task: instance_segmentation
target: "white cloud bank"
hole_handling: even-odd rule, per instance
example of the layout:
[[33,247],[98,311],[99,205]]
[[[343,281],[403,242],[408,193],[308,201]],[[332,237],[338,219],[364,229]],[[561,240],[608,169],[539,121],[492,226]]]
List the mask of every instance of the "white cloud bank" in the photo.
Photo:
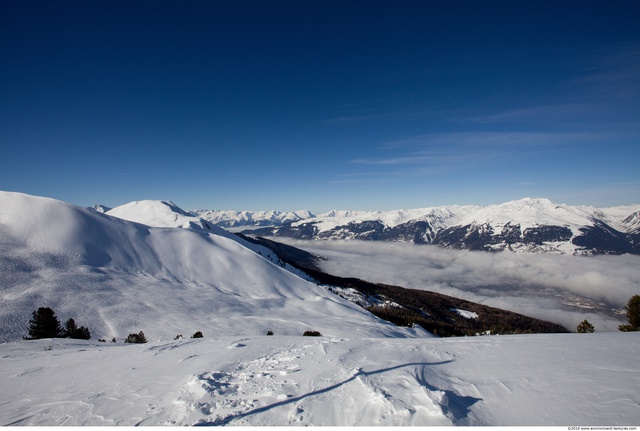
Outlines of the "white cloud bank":
[[631,255],[582,257],[561,255],[543,255],[477,252],[413,244],[354,241],[298,241],[286,239],[287,243],[323,256],[329,259],[321,264],[322,269],[334,275],[358,277],[373,282],[387,283],[415,289],[429,290],[509,310],[561,324],[573,331],[581,320],[587,319],[596,327],[596,331],[617,331],[617,326],[626,320],[623,308],[631,296],[640,293],[640,257]]

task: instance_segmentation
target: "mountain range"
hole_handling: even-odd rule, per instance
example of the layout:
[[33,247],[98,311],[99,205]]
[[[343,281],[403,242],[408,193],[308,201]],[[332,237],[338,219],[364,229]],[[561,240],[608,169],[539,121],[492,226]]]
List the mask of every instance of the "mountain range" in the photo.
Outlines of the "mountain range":
[[[83,208],[53,199],[0,191],[0,382],[0,424],[7,426],[227,425],[256,426],[325,425],[514,426],[583,423],[592,426],[631,426],[638,423],[638,339],[632,333],[552,334],[437,338],[419,326],[400,327],[389,322],[418,315],[427,323],[436,317],[449,326],[457,321],[484,322],[490,307],[439,295],[419,298],[428,293],[323,274],[314,275],[335,286],[321,285],[283,261],[270,240],[238,236],[179,208],[170,201],[139,201],[113,208]],[[91,330],[91,340],[51,338],[25,341],[30,313],[40,306],[51,307],[62,321],[70,318]],[[379,318],[350,299],[359,288],[369,310],[377,308],[389,321]],[[145,332],[148,344],[122,343],[128,333]],[[542,322],[498,309],[503,318],[536,325]],[[303,254],[285,245],[287,258],[300,264]],[[318,337],[301,336],[309,329],[323,333]],[[201,340],[189,337],[195,330],[205,334]]]
[[[0,272],[3,278],[0,287],[0,341],[16,340],[26,335],[30,314],[40,306],[53,308],[63,320],[70,318],[87,327],[95,337],[113,339],[143,330],[150,339],[171,339],[177,335],[198,332],[220,335],[260,335],[269,331],[283,335],[294,335],[316,330],[328,336],[360,336],[431,337],[423,328],[449,335],[473,334],[490,330],[504,333],[521,332],[564,332],[564,328],[505,311],[448,297],[406,292],[398,286],[376,286],[359,281],[330,278],[324,281],[322,272],[310,276],[300,262],[296,251],[277,249],[269,242],[259,241],[230,232],[183,210],[170,201],[136,201],[111,209],[100,207],[82,208],[57,200],[10,192],[0,192]],[[404,311],[403,317],[389,311],[389,307]],[[469,319],[467,312],[480,316]],[[421,321],[423,326],[411,327]]]
[[379,211],[334,211],[316,216],[307,211],[285,212],[272,211],[264,212],[240,212],[196,210],[189,213],[218,225],[232,228],[254,236],[288,237],[298,239],[334,239],[411,242],[417,244],[434,244],[449,248],[490,251],[507,251],[523,253],[550,253],[583,255],[606,254],[640,254],[640,205],[634,205],[604,208],[558,204],[542,198],[526,198],[497,205],[485,206],[466,206],[456,205],[409,210]]
[[112,209],[105,214],[52,199],[11,192],[0,192],[0,302],[0,342],[20,339],[27,334],[29,318],[34,310],[43,306],[52,308],[63,322],[69,318],[89,328],[94,338],[123,339],[130,333],[144,332],[149,340],[171,339],[180,334],[188,336],[198,331],[210,336],[264,334],[269,330],[282,335],[300,335],[307,330],[317,330],[329,336],[344,336],[349,333],[367,336],[392,336],[403,337],[430,336],[427,332],[398,327],[376,317],[362,308],[303,278],[292,268],[286,268],[271,251],[188,214],[168,201],[139,201]]

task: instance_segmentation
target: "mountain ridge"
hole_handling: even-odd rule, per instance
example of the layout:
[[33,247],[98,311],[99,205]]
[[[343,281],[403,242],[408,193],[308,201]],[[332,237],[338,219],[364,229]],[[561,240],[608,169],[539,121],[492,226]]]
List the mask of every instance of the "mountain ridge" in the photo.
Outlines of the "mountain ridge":
[[[178,334],[190,335],[197,330],[209,335],[259,335],[271,330],[279,334],[300,335],[306,330],[319,330],[328,336],[342,336],[355,333],[367,336],[431,336],[425,331],[398,327],[375,317],[360,307],[286,270],[266,256],[257,253],[238,237],[215,226],[209,231],[190,222],[189,217],[175,212],[167,203],[148,201],[141,205],[155,209],[157,227],[120,218],[53,199],[0,191],[0,270],[3,280],[0,290],[0,342],[16,340],[27,334],[28,321],[32,312],[42,306],[50,307],[64,320],[70,317],[89,328],[93,337],[122,340],[129,333],[143,330],[149,340],[172,339]],[[168,226],[173,213],[177,226]],[[132,214],[141,203],[130,207]],[[135,217],[143,217],[146,211],[140,211]]]
[[[422,319],[423,312],[413,311],[410,318],[390,314],[385,304],[372,310],[327,286],[318,285],[320,275],[343,284],[342,279],[319,273],[309,276],[307,268],[298,268],[299,257],[287,264],[292,254],[272,249],[271,245],[239,236],[189,214],[169,201],[134,201],[103,213],[53,199],[0,191],[0,272],[3,276],[0,294],[3,306],[0,310],[0,341],[14,340],[26,335],[29,314],[43,305],[54,309],[63,320],[72,317],[90,329],[92,335],[103,339],[122,338],[128,333],[144,330],[150,340],[171,339],[182,332],[191,333],[196,330],[215,335],[257,335],[272,331],[282,335],[301,335],[306,329],[319,330],[326,336],[432,337],[424,328],[439,328],[443,335],[459,335],[486,331],[496,313],[504,318],[513,314],[450,298],[443,315],[430,308],[435,319]],[[396,286],[376,287],[361,280],[357,284],[365,296],[406,295],[406,290]],[[478,329],[449,308],[471,307],[480,316]],[[509,332],[531,330],[525,324],[536,320],[522,316],[498,330]],[[544,332],[565,330],[555,325],[546,323]],[[407,311],[417,306],[396,304]],[[377,297],[372,304],[388,301]],[[428,295],[422,291],[409,296]],[[411,326],[418,321],[425,326]]]
[[[603,208],[557,204],[545,198],[524,198],[500,204],[485,206],[455,205],[407,210],[377,211],[334,211],[297,220],[276,223],[272,226],[264,226],[275,222],[273,218],[267,222],[259,217],[239,219],[224,219],[225,226],[230,224],[247,235],[285,237],[300,239],[353,239],[379,241],[399,241],[420,244],[433,244],[451,248],[490,251],[509,251],[523,253],[549,253],[582,255],[603,254],[640,254],[640,204]],[[215,223],[220,220],[214,211],[190,213]]]

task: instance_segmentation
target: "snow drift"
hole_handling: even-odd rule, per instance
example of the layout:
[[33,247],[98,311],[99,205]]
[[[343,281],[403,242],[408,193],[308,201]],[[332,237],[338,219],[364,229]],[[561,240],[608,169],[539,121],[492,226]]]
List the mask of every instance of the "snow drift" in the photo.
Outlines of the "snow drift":
[[0,425],[246,425],[261,426],[314,425],[337,426],[369,425],[578,426],[637,426],[640,422],[640,365],[636,359],[640,344],[637,334],[606,334],[522,335],[437,339],[376,339],[314,338],[295,336],[226,337],[132,345],[63,340],[43,340],[0,345],[0,379],[5,385],[0,395]]

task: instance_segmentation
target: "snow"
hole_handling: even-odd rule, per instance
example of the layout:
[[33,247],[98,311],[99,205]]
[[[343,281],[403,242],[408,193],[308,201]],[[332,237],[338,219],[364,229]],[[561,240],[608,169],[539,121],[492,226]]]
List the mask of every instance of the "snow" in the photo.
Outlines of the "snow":
[[540,225],[565,226],[571,229],[574,236],[580,234],[579,227],[593,225],[591,218],[593,211],[589,211],[579,207],[570,207],[566,205],[557,205],[547,199],[539,199],[526,198],[505,203],[484,207],[462,219],[460,225],[478,224],[476,225],[489,224],[499,233],[506,224],[520,225],[522,231],[528,228],[536,227]]
[[309,218],[316,217],[307,210],[302,210],[290,212],[273,210],[267,211],[249,211],[227,210],[212,210],[198,209],[189,212],[193,215],[223,227],[241,229],[246,226],[274,226]]
[[459,309],[451,309],[463,317],[469,319],[476,319],[480,316],[476,313],[471,311]]
[[[261,249],[176,207],[169,201],[140,201],[116,208],[106,214],[51,199],[0,191],[0,382],[0,424],[29,426],[120,425],[337,425],[496,425],[640,425],[639,333],[612,333],[494,336],[440,339],[419,328],[399,328],[379,319],[345,299],[284,269]],[[51,306],[62,321],[71,317],[91,330],[92,340],[51,339],[24,341],[30,316],[38,306]],[[150,343],[141,345],[122,343],[127,334],[143,330]],[[321,331],[322,337],[302,337],[304,330]],[[203,331],[203,339],[188,338],[196,331]],[[95,341],[116,337],[117,343]]]
[[[414,221],[426,221],[436,233],[447,228],[459,226],[491,227],[498,235],[506,225],[519,226],[521,231],[541,226],[558,226],[570,228],[574,238],[582,235],[581,228],[594,226],[594,220],[601,220],[619,231],[630,233],[636,232],[640,223],[640,204],[606,208],[598,208],[590,206],[572,206],[564,204],[557,204],[543,198],[524,198],[497,205],[481,206],[468,205],[464,206],[456,205],[386,211],[363,211],[335,210],[315,216],[310,213],[298,212],[298,219],[290,217],[288,221],[294,226],[312,223],[319,233],[327,232],[353,223],[357,224],[368,221],[378,221],[387,228],[392,228],[402,224]],[[509,245],[506,249],[504,243],[495,244],[495,249],[521,253],[583,254],[581,248],[569,241],[562,241],[531,245]],[[199,211],[210,221],[223,220],[224,225],[243,226],[264,226],[264,212],[244,212],[235,217],[229,213]],[[336,230],[331,238],[342,239],[349,239],[350,233]]]
[[400,209],[388,211],[369,211],[335,210],[316,215],[304,210],[291,213],[276,211],[231,211],[197,210],[192,212],[199,216],[214,223],[225,223],[235,226],[265,225],[268,220],[272,226],[275,222],[293,221],[295,225],[314,222],[321,232],[350,223],[377,220],[390,228],[414,220],[423,220],[429,222],[432,227],[437,230],[457,225],[480,224],[489,223],[501,227],[508,223],[521,225],[522,230],[540,225],[552,225],[563,226],[567,225],[573,229],[577,227],[592,226],[594,217],[602,218],[617,229],[624,231],[628,230],[622,220],[640,210],[640,204],[603,208],[598,208],[591,206],[572,206],[564,204],[556,204],[545,198],[524,198],[500,204],[485,206],[463,205],[453,205],[412,209]]
[[496,336],[444,339],[347,338],[286,336],[217,337],[129,345],[53,339],[0,344],[0,378],[5,384],[0,395],[1,425],[241,425],[260,426],[313,425],[338,426],[369,425],[576,426],[637,426],[640,422],[640,364],[637,360],[640,338],[634,333],[600,334],[580,334]]
[[[31,313],[40,306],[51,307],[62,322],[72,317],[78,324],[89,328],[94,338],[123,339],[130,333],[144,331],[148,340],[168,340],[179,334],[188,336],[199,330],[206,335],[260,335],[270,330],[282,334],[301,334],[306,330],[317,330],[328,336],[422,336],[414,331],[397,327],[374,316],[363,309],[317,285],[304,280],[256,253],[237,237],[217,227],[209,231],[191,224],[189,229],[151,226],[135,223],[55,200],[8,192],[0,192],[0,272],[3,278],[0,300],[0,341],[18,340],[25,336]],[[148,218],[145,211],[137,212],[141,207],[154,209],[155,223],[170,225],[170,219],[182,226],[180,211],[155,211],[159,208],[169,208],[166,203],[148,202],[129,206],[135,216]]]
[[[144,200],[142,201],[136,201],[111,209],[105,214],[126,220],[155,227],[185,228],[196,229],[211,230],[210,226],[203,224],[201,219],[191,215],[176,206],[173,202],[169,201]],[[219,229],[216,233],[220,233]]]
[[455,223],[468,214],[479,208],[475,206],[460,206],[454,205],[446,207],[433,207],[407,210],[403,209],[388,211],[341,211],[335,210],[307,219],[293,223],[294,226],[309,223],[316,223],[319,232],[328,231],[337,227],[352,223],[359,223],[367,221],[376,220],[382,222],[384,226],[390,228],[414,220],[424,220],[430,223],[435,229],[442,228]]

